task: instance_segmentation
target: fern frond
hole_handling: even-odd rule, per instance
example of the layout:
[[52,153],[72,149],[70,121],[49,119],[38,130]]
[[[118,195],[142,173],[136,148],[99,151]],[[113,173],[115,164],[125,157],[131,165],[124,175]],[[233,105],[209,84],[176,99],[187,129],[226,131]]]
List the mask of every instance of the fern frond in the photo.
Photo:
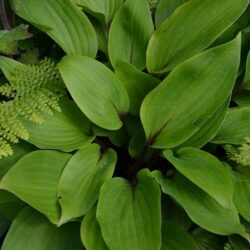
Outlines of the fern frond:
[[28,138],[28,133],[21,121],[23,118],[31,121],[35,123],[43,123],[43,113],[53,114],[53,111],[60,111],[59,100],[65,93],[65,88],[55,64],[56,63],[49,59],[45,59],[36,65],[28,65],[16,69],[15,74],[11,82],[0,86],[0,94],[11,101],[2,101],[0,104],[0,156],[9,156],[12,152],[11,147],[9,143],[18,143],[19,138],[27,140]]
[[245,140],[247,141],[239,146],[229,145],[224,146],[227,153],[228,158],[238,164],[245,166],[250,166],[250,137],[245,138]]

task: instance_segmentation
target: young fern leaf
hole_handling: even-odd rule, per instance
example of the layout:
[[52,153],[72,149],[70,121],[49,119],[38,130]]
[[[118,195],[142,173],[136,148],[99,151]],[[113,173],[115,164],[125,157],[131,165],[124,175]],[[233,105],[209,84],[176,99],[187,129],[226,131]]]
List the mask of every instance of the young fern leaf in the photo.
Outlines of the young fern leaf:
[[245,138],[245,140],[247,141],[239,146],[231,145],[226,145],[225,147],[228,158],[233,161],[241,165],[246,166],[250,166],[250,137]]
[[45,59],[36,65],[28,65],[24,67],[18,67],[15,72],[15,74],[11,82],[0,86],[0,95],[10,101],[4,101],[0,102],[0,158],[3,156],[7,156],[12,154],[12,150],[9,143],[18,143],[19,138],[27,140],[28,138],[28,133],[22,123],[22,119],[26,119],[36,123],[43,123],[42,113],[46,113],[53,114],[53,110],[60,111],[60,108],[58,103],[60,98],[65,94],[64,86],[54,62],[49,59]]

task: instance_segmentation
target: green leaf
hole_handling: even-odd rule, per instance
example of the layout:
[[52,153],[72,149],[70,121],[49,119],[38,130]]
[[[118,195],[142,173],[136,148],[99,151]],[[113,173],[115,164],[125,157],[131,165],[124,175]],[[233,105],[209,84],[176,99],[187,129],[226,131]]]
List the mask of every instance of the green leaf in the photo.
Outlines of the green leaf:
[[8,191],[14,194],[27,203],[39,211],[47,216],[52,223],[57,224],[60,217],[60,208],[57,199],[57,188],[62,171],[70,157],[70,154],[53,151],[44,151],[35,151],[26,155],[13,166],[2,179],[0,183],[0,188]]
[[[170,148],[175,147],[186,141],[202,127],[211,118],[218,108],[226,101],[232,90],[239,66],[240,56],[240,48],[241,40],[239,35],[235,40],[222,46],[217,47],[202,53],[190,59],[176,67],[162,82],[162,83],[147,95],[142,104],[141,111],[141,118],[147,138],[155,148]],[[226,60],[227,64],[224,63]]]
[[82,247],[79,236],[79,223],[70,223],[66,225],[59,228],[49,223],[49,222],[45,217],[29,207],[22,210],[12,224],[10,229],[3,243],[2,250],[14,250],[12,249],[24,250],[82,250]]
[[219,203],[223,206],[230,209],[232,205],[233,195],[233,181],[229,169],[222,164],[216,157],[204,151],[194,148],[187,148],[189,147],[178,150],[175,154],[170,150],[165,150],[163,153],[166,159],[171,162],[178,171],[196,185],[212,197]]
[[244,82],[243,84],[244,88],[248,89],[249,91],[250,89],[250,50],[247,57],[246,65],[246,69],[243,82]]
[[65,56],[59,64],[59,70],[68,89],[73,98],[76,103],[87,117],[98,126],[108,129],[113,130],[119,129],[122,125],[121,117],[128,111],[129,105],[128,97],[125,89],[115,76],[114,73],[101,63],[91,58],[80,56]]
[[250,222],[250,213],[249,209],[250,203],[250,199],[249,195],[250,191],[250,171],[248,167],[238,167],[236,170],[238,171],[233,171],[234,187],[234,202],[238,210],[240,215],[244,217],[246,220]]
[[214,234],[211,233],[201,228],[197,228],[192,232],[192,236],[196,243],[199,247],[200,250],[221,250],[224,248],[225,242],[225,238],[221,236]]
[[250,248],[250,243],[241,237],[236,235],[232,235],[230,236],[229,237],[230,243],[232,244],[233,248],[233,250],[249,250]]
[[87,213],[83,219],[81,226],[81,238],[86,250],[109,250],[109,249],[103,239],[100,226],[96,218],[96,206],[95,206]]
[[160,250],[161,219],[160,196],[160,190],[158,185],[154,180],[148,170],[142,170],[137,176],[136,184],[133,184],[122,178],[114,178],[108,181],[102,186],[97,209],[97,219],[100,224],[104,239],[107,245],[110,250],[129,250],[133,249],[140,250]]
[[236,208],[233,205],[230,209],[223,207],[210,196],[205,192],[191,182],[187,179],[179,174],[176,174],[174,178],[169,179],[165,179],[159,171],[155,171],[154,176],[156,180],[161,186],[164,193],[168,194],[176,200],[185,210],[193,222],[197,224],[211,232],[218,234],[225,235],[237,233],[246,236],[245,228],[241,225]]
[[129,111],[132,115],[139,115],[140,109],[141,104],[145,96],[154,88],[160,83],[160,80],[148,74],[142,72],[132,65],[122,61],[118,61],[115,68],[115,73],[118,78],[122,83],[126,89],[129,97],[130,106]]
[[153,23],[151,16],[149,4],[148,0],[126,0],[118,12],[113,21],[110,28],[109,37],[109,56],[112,64],[115,69],[116,63],[120,60],[134,65],[140,69],[144,69],[146,64],[146,50],[150,37],[153,32],[154,28]]
[[66,98],[61,100],[59,104],[61,109],[61,112],[55,111],[53,115],[49,114],[43,114],[44,121],[40,124],[34,123],[27,120],[21,120],[27,130],[29,135],[28,141],[33,144],[42,149],[55,149],[67,152],[82,148],[88,145],[92,142],[95,137],[94,135],[91,135],[90,126],[90,122],[83,114],[75,104],[75,103]]
[[231,98],[227,98],[229,99],[218,108],[207,122],[194,134],[186,141],[182,144],[178,146],[178,148],[187,147],[195,147],[200,148],[202,147],[212,140],[218,132],[219,128],[220,130],[221,125],[225,118],[227,114],[229,106],[229,103]]
[[147,50],[147,68],[150,72],[161,73],[172,70],[175,66],[205,49],[225,30],[241,15],[248,5],[248,0],[223,0],[219,1],[209,0],[191,0],[181,6],[172,16],[162,23],[151,38]]
[[4,217],[0,214],[0,240],[4,234],[7,230],[9,226],[10,222]]
[[212,141],[213,143],[220,144],[227,144],[225,143],[234,144],[241,144],[245,142],[245,137],[249,137],[250,135],[250,107],[242,107],[240,108],[234,108],[230,109],[220,129],[215,137]]
[[100,19],[104,19],[105,21],[105,25],[108,27],[116,13],[123,3],[123,0],[90,0],[92,1],[86,0],[74,0],[75,3],[80,6],[84,8],[84,10],[88,12],[94,16]]
[[0,190],[0,214],[2,215],[9,220],[13,220],[17,215],[20,211],[20,210],[24,208],[26,204],[17,198],[17,197],[10,193],[6,191],[2,190]]
[[233,97],[233,101],[237,103],[237,105],[242,106],[240,107],[246,106],[250,106],[250,90],[245,90],[241,92],[237,95],[238,96]]
[[159,2],[156,9],[155,16],[155,26],[158,27],[159,27],[162,22],[173,14],[176,9],[185,2],[188,0],[159,0]]
[[165,222],[171,222],[177,224],[187,231],[190,230],[190,229],[193,224],[192,220],[190,219],[184,209],[176,202],[169,196],[162,193],[161,205],[162,207],[162,223]]
[[104,153],[98,144],[92,144],[87,147],[77,152],[70,160],[64,169],[58,186],[57,194],[62,210],[62,215],[59,223],[62,224],[74,218],[80,217],[88,212],[90,208],[94,205],[98,198],[100,189],[104,182],[112,177],[117,159],[116,153],[111,149],[107,149]]
[[41,1],[39,0],[12,0],[14,11],[15,9],[16,14],[44,32],[60,45],[67,54],[77,54],[95,57],[98,45],[96,34],[94,29],[87,17],[81,10],[70,1],[60,0],[52,0],[54,1],[46,0]]
[[25,69],[26,66],[18,61],[4,56],[0,56],[0,68],[1,70],[4,74],[8,81],[11,82],[16,76],[15,77],[16,69],[22,67],[24,67]]
[[179,225],[175,223],[169,222],[163,222],[162,227],[162,239],[161,250],[172,250],[170,249],[179,250],[199,250],[199,249],[195,242],[189,234]]
[[9,55],[13,55],[18,53],[17,47],[18,43],[19,40],[23,40],[31,37],[33,35],[27,32],[28,26],[26,25],[21,25],[16,27],[11,30],[0,30],[0,53],[1,53]]
[[151,38],[147,50],[147,68],[149,72],[160,73],[166,72],[171,70],[178,64],[182,62],[207,48],[210,44],[240,16],[246,8],[248,4],[248,0],[222,0],[218,1],[210,0],[191,0],[181,6],[170,18],[163,22],[161,26],[156,31]]
[[17,144],[14,144],[12,145],[13,153],[11,156],[5,157],[0,160],[0,179],[3,177],[14,164],[25,155],[31,152],[36,149],[32,144],[27,143],[23,141],[21,141]]

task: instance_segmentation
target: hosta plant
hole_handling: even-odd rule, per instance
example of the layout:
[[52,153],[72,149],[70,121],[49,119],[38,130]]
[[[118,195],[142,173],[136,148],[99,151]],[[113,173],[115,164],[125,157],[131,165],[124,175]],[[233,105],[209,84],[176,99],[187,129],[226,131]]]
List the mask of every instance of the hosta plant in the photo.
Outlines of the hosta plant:
[[1,0],[0,5],[2,24],[0,36],[0,221],[1,250],[199,250],[250,249],[250,55],[250,8],[247,0],[44,0]]

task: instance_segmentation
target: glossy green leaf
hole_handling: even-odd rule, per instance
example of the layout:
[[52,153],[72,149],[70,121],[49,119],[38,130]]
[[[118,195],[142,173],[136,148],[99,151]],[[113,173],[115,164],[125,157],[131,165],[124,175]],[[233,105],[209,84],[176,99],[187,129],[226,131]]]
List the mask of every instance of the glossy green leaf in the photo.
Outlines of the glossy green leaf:
[[230,109],[220,129],[215,137],[212,141],[213,143],[220,144],[227,144],[225,143],[234,144],[241,144],[245,142],[245,137],[249,137],[250,135],[250,107],[243,107],[241,108],[234,108]]
[[105,21],[105,25],[108,27],[116,13],[123,3],[123,0],[90,0],[92,1],[86,0],[74,0],[75,3],[80,6],[83,7],[86,11],[100,19],[104,19]]
[[55,149],[68,152],[78,149],[80,149],[84,147],[92,142],[95,136],[91,135],[90,126],[90,122],[83,114],[75,104],[75,103],[65,98],[59,102],[61,112],[55,111],[53,115],[47,114],[43,114],[44,121],[40,124],[34,123],[27,120],[23,120],[22,122],[27,130],[29,135],[28,141],[33,144],[42,149]]
[[97,210],[97,219],[100,224],[102,233],[105,241],[110,250],[129,250],[133,249],[140,250],[160,250],[161,219],[160,196],[160,190],[158,185],[154,180],[148,170],[142,170],[137,176],[136,184],[133,184],[122,178],[114,178],[106,182],[101,189]]
[[112,177],[117,159],[116,153],[111,149],[107,149],[104,153],[98,144],[92,144],[87,147],[77,152],[70,160],[64,169],[58,187],[57,194],[62,210],[62,216],[59,223],[61,224],[74,218],[79,217],[87,213],[90,208],[94,205],[98,198],[100,189],[104,182]]
[[[211,118],[214,113],[227,99],[232,90],[239,66],[240,54],[240,46],[241,42],[240,35],[235,40],[222,46],[206,51],[190,59],[176,67],[162,82],[162,83],[147,95],[142,104],[141,111],[141,118],[147,138],[155,148],[170,148],[175,147],[186,141],[202,127]],[[223,63],[227,60],[227,64]]]
[[9,30],[0,30],[0,53],[6,54],[9,55],[13,55],[18,53],[17,45],[19,40],[23,40],[31,37],[33,35],[27,32],[28,26],[26,25],[20,25],[13,29],[8,31]]
[[231,244],[233,248],[233,250],[249,250],[250,248],[250,243],[246,240],[241,237],[236,235],[231,235],[233,236],[229,236],[229,239]]
[[29,153],[36,149],[32,144],[27,143],[23,141],[21,141],[17,144],[14,144],[12,145],[13,153],[11,156],[5,157],[0,160],[0,180],[16,162],[24,156]]
[[14,194],[27,203],[39,211],[47,216],[52,223],[56,224],[60,217],[60,208],[57,199],[57,188],[62,171],[70,157],[70,154],[53,151],[48,151],[44,150],[42,151],[35,151],[26,155],[14,165],[2,179],[0,183],[0,188],[8,191]]
[[23,209],[14,221],[3,243],[2,250],[52,250],[82,250],[82,247],[79,235],[79,223],[70,223],[66,225],[59,228],[49,223],[49,222],[45,217],[29,207]]
[[221,125],[225,118],[227,114],[229,106],[230,98],[227,98],[229,99],[218,108],[207,122],[194,134],[186,141],[182,144],[178,146],[178,148],[187,147],[195,147],[200,148],[202,147],[213,139],[216,135],[221,126]]
[[95,206],[87,213],[83,219],[81,226],[81,238],[86,250],[109,250],[109,249],[103,239],[100,226],[96,218],[96,206]]
[[199,249],[195,242],[189,234],[179,225],[175,223],[169,222],[163,222],[162,227],[162,239],[161,250],[187,250],[199,250]]
[[235,233],[243,235],[247,237],[244,226],[241,225],[236,208],[233,206],[229,209],[223,207],[210,196],[205,192],[191,182],[187,179],[179,174],[176,174],[174,178],[168,179],[164,178],[162,174],[157,170],[154,174],[157,181],[161,186],[164,193],[168,194],[176,200],[185,210],[189,216],[192,220],[192,221],[211,232],[223,235],[233,234]]
[[158,27],[159,27],[162,22],[173,14],[174,11],[185,2],[188,0],[159,0],[156,10],[155,15],[155,26]]
[[17,15],[29,22],[44,32],[59,44],[67,54],[75,54],[84,55],[92,57],[96,55],[98,46],[96,34],[93,27],[85,14],[81,12],[81,10],[70,1],[62,0],[52,0],[54,1],[46,0],[41,1],[39,0],[12,0],[13,7]]
[[101,63],[91,58],[80,56],[65,56],[59,64],[59,70],[68,89],[74,100],[86,116],[97,125],[104,128],[112,130],[119,129],[122,125],[121,117],[129,110],[129,100],[125,89],[118,79],[115,77],[114,73]]
[[118,61],[115,68],[115,73],[118,78],[122,83],[126,89],[128,94],[130,103],[129,112],[133,115],[139,115],[140,109],[141,104],[145,96],[154,88],[160,83],[160,80],[148,74],[142,72],[132,65],[121,61]]
[[229,210],[232,205],[233,195],[233,181],[229,169],[222,164],[216,157],[204,151],[194,148],[183,148],[174,153],[170,150],[165,150],[163,153],[166,159],[173,164],[176,169],[183,175],[200,188],[212,197],[219,203],[223,206],[229,208]]
[[26,204],[20,200],[14,195],[4,190],[0,190],[0,214],[2,215],[9,220],[13,220],[20,211],[21,210],[25,207]]
[[239,212],[246,220],[250,222],[250,212],[249,208],[250,204],[250,195],[249,197],[250,189],[250,171],[248,167],[239,167],[236,169],[238,170],[233,172],[234,180],[234,202]]
[[191,0],[184,4],[168,19],[159,27],[151,38],[147,50],[147,68],[150,72],[161,73],[172,70],[176,65],[182,62],[205,49],[225,30],[241,15],[248,5],[248,0],[222,0],[218,1],[210,0]]
[[148,0],[127,0],[122,6],[115,17],[111,25],[109,35],[109,56],[112,64],[115,69],[118,59],[134,65],[140,69],[144,69],[146,64],[146,50],[150,37],[153,32],[154,28],[153,23],[151,16],[149,4]]
[[225,242],[225,238],[221,236],[211,233],[201,228],[198,228],[193,231],[192,232],[192,236],[196,243],[199,247],[200,250],[221,250],[224,248]]

